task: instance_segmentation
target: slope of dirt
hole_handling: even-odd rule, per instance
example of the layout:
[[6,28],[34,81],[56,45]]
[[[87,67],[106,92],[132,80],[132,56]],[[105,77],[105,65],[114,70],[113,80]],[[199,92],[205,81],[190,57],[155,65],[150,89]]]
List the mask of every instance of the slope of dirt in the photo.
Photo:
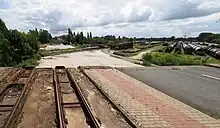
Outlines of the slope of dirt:
[[97,118],[101,123],[103,128],[128,128],[130,127],[124,119],[120,114],[120,113],[115,110],[112,106],[96,88],[82,73],[75,69],[71,69],[72,76],[74,77],[79,85],[83,91],[83,93],[87,99],[92,108],[95,113]]

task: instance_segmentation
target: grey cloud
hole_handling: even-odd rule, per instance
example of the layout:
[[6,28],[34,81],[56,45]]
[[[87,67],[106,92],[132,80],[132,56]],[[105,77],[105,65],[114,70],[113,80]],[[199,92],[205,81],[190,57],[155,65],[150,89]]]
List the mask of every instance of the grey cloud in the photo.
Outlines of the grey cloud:
[[[201,8],[198,7],[202,4],[203,4],[203,2],[198,0],[198,1],[193,2],[184,0],[179,3],[174,2],[170,8],[169,8],[164,12],[162,20],[169,20],[184,19],[188,18],[197,17],[206,16],[215,13],[220,12],[220,6],[219,8],[215,7],[206,9],[205,7]],[[212,4],[214,3],[209,3]]]
[[[45,28],[54,34],[66,33],[68,27],[74,30],[93,31],[96,35],[112,34],[128,36],[160,36],[181,35],[182,28],[193,32],[207,30],[219,31],[220,27],[213,27],[216,25],[215,20],[212,24],[212,17],[210,21],[201,17],[206,16],[208,20],[210,14],[215,15],[216,12],[220,12],[220,0],[147,0],[115,0],[111,1],[101,0],[83,0],[76,2],[70,0],[60,3],[60,0],[49,0],[45,1],[39,0],[9,0],[9,8],[0,9],[0,17],[4,19],[7,25],[13,29],[16,28],[20,30],[26,30],[34,28]],[[205,24],[210,23],[208,28],[196,27],[198,22]],[[215,17],[220,16],[220,13]]]
[[138,12],[141,10],[138,10],[138,7],[134,7],[136,8],[133,8],[128,20],[128,22],[138,22],[145,21],[149,20],[149,16],[150,17],[152,13],[150,9],[145,9],[144,12],[140,12],[142,13]]
[[115,27],[117,27],[121,28],[129,26],[129,23],[124,23],[126,24],[116,24]]

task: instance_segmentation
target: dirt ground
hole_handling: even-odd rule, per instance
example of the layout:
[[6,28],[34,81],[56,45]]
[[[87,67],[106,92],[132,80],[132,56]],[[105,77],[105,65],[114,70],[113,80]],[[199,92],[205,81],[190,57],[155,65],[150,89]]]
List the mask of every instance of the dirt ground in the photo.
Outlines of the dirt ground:
[[[69,108],[64,107],[65,117],[68,122],[67,127],[68,128],[85,128],[89,126],[86,123],[86,118],[83,111],[81,107]],[[58,82],[65,82],[58,85],[60,85],[62,100],[63,103],[72,103],[79,102],[79,101],[75,93],[73,88],[72,88],[66,72],[65,73],[65,70],[60,72],[58,80],[60,81]]]
[[52,82],[53,74],[52,70],[47,70],[39,69],[37,71],[38,73],[37,77],[35,81],[31,86],[31,90],[28,97],[26,102],[23,108],[22,113],[19,118],[18,120],[18,124],[17,128],[56,128],[56,112],[54,98],[54,93],[53,86]]
[[53,68],[56,66],[62,65],[66,67],[72,68],[72,67],[76,68],[79,66],[103,66],[122,67],[140,67],[140,66],[127,61],[112,57],[107,54],[104,53],[100,50],[95,50],[91,51],[87,51],[79,52],[64,54],[60,55],[52,56],[45,57],[41,59],[38,68],[44,68],[46,67]]
[[[16,102],[23,88],[23,85],[20,85],[16,84],[10,85],[11,82],[13,78],[17,76],[18,70],[16,69],[9,68],[5,68],[5,69],[1,71],[1,77],[2,75],[0,82],[0,105],[14,105]],[[1,107],[0,114],[0,127],[4,127],[3,126],[12,109],[12,107]],[[15,82],[17,82],[16,80]]]
[[1,82],[3,78],[4,79],[8,74],[11,70],[12,69],[4,68],[0,68],[0,80]]
[[[48,69],[36,69],[36,76],[35,80],[29,85],[28,89],[30,89],[29,94],[27,98],[21,113],[15,123],[12,127],[15,128],[57,128],[56,110],[53,81],[53,71]],[[97,118],[100,122],[102,124],[102,128],[128,128],[130,127],[118,111],[115,110],[112,106],[87,78],[80,72],[76,69],[72,69],[71,72],[76,79],[78,83],[83,90],[83,94],[85,95],[95,114]],[[81,108],[64,108],[66,116],[69,123],[67,126],[81,128],[87,127],[85,116]],[[61,79],[61,86],[62,97],[64,102],[69,103],[73,102],[78,101],[76,97],[74,97],[73,90],[74,90],[67,81],[68,81],[67,77],[62,76]],[[9,115],[9,111],[12,108],[4,108],[4,111],[7,111]],[[3,119],[8,116],[6,112],[1,118]],[[8,90],[11,92],[18,91],[16,90]],[[13,82],[17,82],[21,79],[18,79]],[[14,78],[14,75],[10,76]],[[9,98],[13,98],[11,95]],[[17,93],[12,93],[17,95]]]
[[120,113],[116,111],[108,101],[102,95],[95,87],[82,73],[75,69],[71,69],[71,72],[73,76],[76,80],[79,85],[83,91],[84,94],[92,108],[95,113],[97,118],[101,123],[103,128],[128,128],[130,127],[124,119],[120,114]]

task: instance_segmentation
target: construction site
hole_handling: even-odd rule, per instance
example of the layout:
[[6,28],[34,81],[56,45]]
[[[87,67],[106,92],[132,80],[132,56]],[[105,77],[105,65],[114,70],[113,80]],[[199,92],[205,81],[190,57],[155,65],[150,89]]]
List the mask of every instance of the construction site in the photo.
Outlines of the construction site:
[[38,127],[47,128],[83,128],[87,127],[96,128],[156,128],[160,127],[173,128],[200,128],[211,127],[215,128],[220,127],[220,122],[212,117],[205,114],[169,96],[133,78],[121,72],[122,69],[118,69],[104,66],[92,66],[73,68],[67,68],[63,66],[57,66],[54,68],[2,68],[0,70],[1,93],[0,112],[0,127],[5,128],[14,127],[21,128],[34,128]]

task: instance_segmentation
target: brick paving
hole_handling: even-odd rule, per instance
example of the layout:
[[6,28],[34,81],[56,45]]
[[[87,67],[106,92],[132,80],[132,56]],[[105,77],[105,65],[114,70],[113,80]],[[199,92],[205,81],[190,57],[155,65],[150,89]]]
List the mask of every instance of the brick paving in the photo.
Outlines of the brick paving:
[[220,122],[201,112],[173,98],[145,84],[117,70],[113,69],[89,69],[84,71],[97,82],[101,87],[116,103],[120,105],[123,110],[141,127],[146,128],[209,128],[220,128]]

